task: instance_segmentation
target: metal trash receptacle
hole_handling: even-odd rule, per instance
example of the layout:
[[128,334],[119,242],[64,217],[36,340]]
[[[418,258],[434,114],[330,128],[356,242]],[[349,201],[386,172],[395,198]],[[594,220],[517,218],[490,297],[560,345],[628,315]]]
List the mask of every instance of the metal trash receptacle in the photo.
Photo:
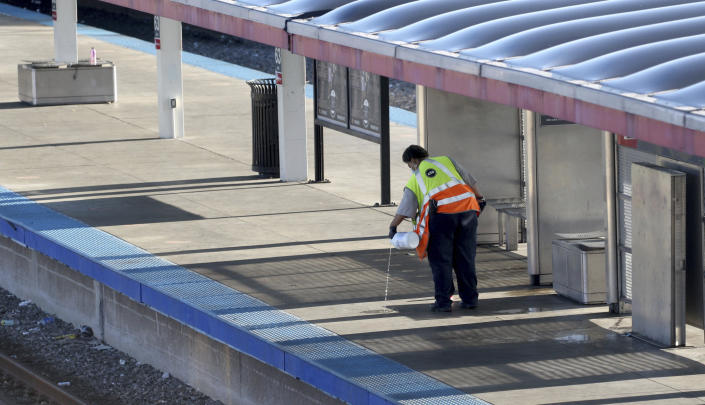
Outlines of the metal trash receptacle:
[[277,87],[275,80],[267,78],[247,81],[251,89],[252,119],[252,170],[257,172],[261,175],[272,177],[279,177],[280,173],[279,168],[278,116]]
[[556,239],[552,241],[553,288],[560,295],[565,296],[583,304],[597,304],[606,302],[605,246],[605,240],[598,238],[591,239]]

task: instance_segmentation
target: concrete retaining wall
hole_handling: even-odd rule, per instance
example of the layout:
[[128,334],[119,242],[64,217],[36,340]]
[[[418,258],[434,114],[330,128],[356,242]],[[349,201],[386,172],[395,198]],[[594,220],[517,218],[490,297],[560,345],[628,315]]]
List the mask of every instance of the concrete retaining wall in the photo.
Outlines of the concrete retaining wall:
[[169,373],[206,394],[227,404],[341,404],[339,400],[332,398],[319,390],[275,368],[236,350],[146,306],[78,272],[55,260],[4,237],[0,237],[0,285],[22,299],[30,299],[46,312],[55,314],[60,318],[77,326],[87,325],[108,344],[129,354],[139,360]]

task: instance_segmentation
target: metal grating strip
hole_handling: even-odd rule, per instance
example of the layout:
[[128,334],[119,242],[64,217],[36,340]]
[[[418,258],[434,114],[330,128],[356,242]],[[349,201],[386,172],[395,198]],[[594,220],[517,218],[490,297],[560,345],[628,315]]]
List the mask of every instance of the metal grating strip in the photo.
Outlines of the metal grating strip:
[[[281,348],[303,360],[318,372],[332,373],[369,392],[363,395],[365,403],[375,398],[395,401],[405,404],[485,404],[485,402],[353,343],[329,331],[268,305],[261,301],[153,255],[111,235],[44,207],[6,189],[0,187],[0,217],[27,230],[10,236],[39,235],[52,243],[51,246],[38,246],[38,250],[58,249],[63,251],[55,254],[79,263],[83,257],[98,265],[101,271],[92,275],[99,281],[120,274],[138,282],[149,289],[149,294],[163,294],[161,302],[189,308],[189,315],[175,310],[176,319],[185,323],[204,322],[203,316],[215,318],[243,330],[275,347]],[[239,342],[227,342],[237,349],[239,344],[254,344]],[[305,380],[315,386],[317,381]],[[135,299],[142,300],[138,293]],[[279,367],[283,365],[270,363]]]
[[618,193],[631,197],[631,164],[637,162],[641,162],[656,163],[658,158],[657,156],[637,150],[633,148],[622,146],[618,146]]
[[622,279],[622,296],[630,301],[632,298],[632,256],[630,252],[623,251],[621,254],[620,260],[623,268],[628,270],[624,275]]
[[624,198],[620,200],[620,210],[619,214],[620,230],[620,246],[627,248],[631,248],[632,244],[632,233],[631,210],[631,199]]
[[632,236],[632,222],[631,199],[632,192],[631,175],[631,164],[637,162],[657,163],[658,156],[640,151],[633,148],[622,146],[618,146],[617,151],[617,162],[618,168],[617,172],[619,205],[618,211],[619,223],[619,235],[618,246],[621,252],[619,266],[621,285],[621,289],[620,296],[629,300],[632,298],[632,262],[631,258]]

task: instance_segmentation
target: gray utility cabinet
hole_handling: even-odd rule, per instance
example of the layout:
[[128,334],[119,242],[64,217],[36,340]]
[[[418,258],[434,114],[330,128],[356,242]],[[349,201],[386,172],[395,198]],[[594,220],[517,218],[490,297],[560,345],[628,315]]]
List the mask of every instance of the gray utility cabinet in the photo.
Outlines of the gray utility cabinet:
[[632,314],[633,334],[660,345],[669,347],[685,345],[685,313],[686,249],[685,244],[686,176],[683,172],[661,167],[648,163],[633,163],[631,168],[632,184],[632,224],[633,285]]
[[59,64],[52,62],[35,62],[18,65],[18,87],[19,99],[23,102],[33,105],[48,105],[94,103],[108,103],[115,102],[117,97],[116,82],[116,73],[114,64],[105,61],[101,61],[94,65],[83,62],[75,64]]
[[556,239],[552,241],[553,288],[557,293],[584,304],[597,304],[606,302],[605,242],[603,239]]

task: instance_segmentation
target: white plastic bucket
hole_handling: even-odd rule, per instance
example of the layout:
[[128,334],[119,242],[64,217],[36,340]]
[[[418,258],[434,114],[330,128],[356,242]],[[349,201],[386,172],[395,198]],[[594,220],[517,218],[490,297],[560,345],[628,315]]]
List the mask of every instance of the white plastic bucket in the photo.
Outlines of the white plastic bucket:
[[391,241],[392,245],[397,249],[415,249],[419,243],[419,239],[418,235],[414,232],[399,232],[394,235]]

